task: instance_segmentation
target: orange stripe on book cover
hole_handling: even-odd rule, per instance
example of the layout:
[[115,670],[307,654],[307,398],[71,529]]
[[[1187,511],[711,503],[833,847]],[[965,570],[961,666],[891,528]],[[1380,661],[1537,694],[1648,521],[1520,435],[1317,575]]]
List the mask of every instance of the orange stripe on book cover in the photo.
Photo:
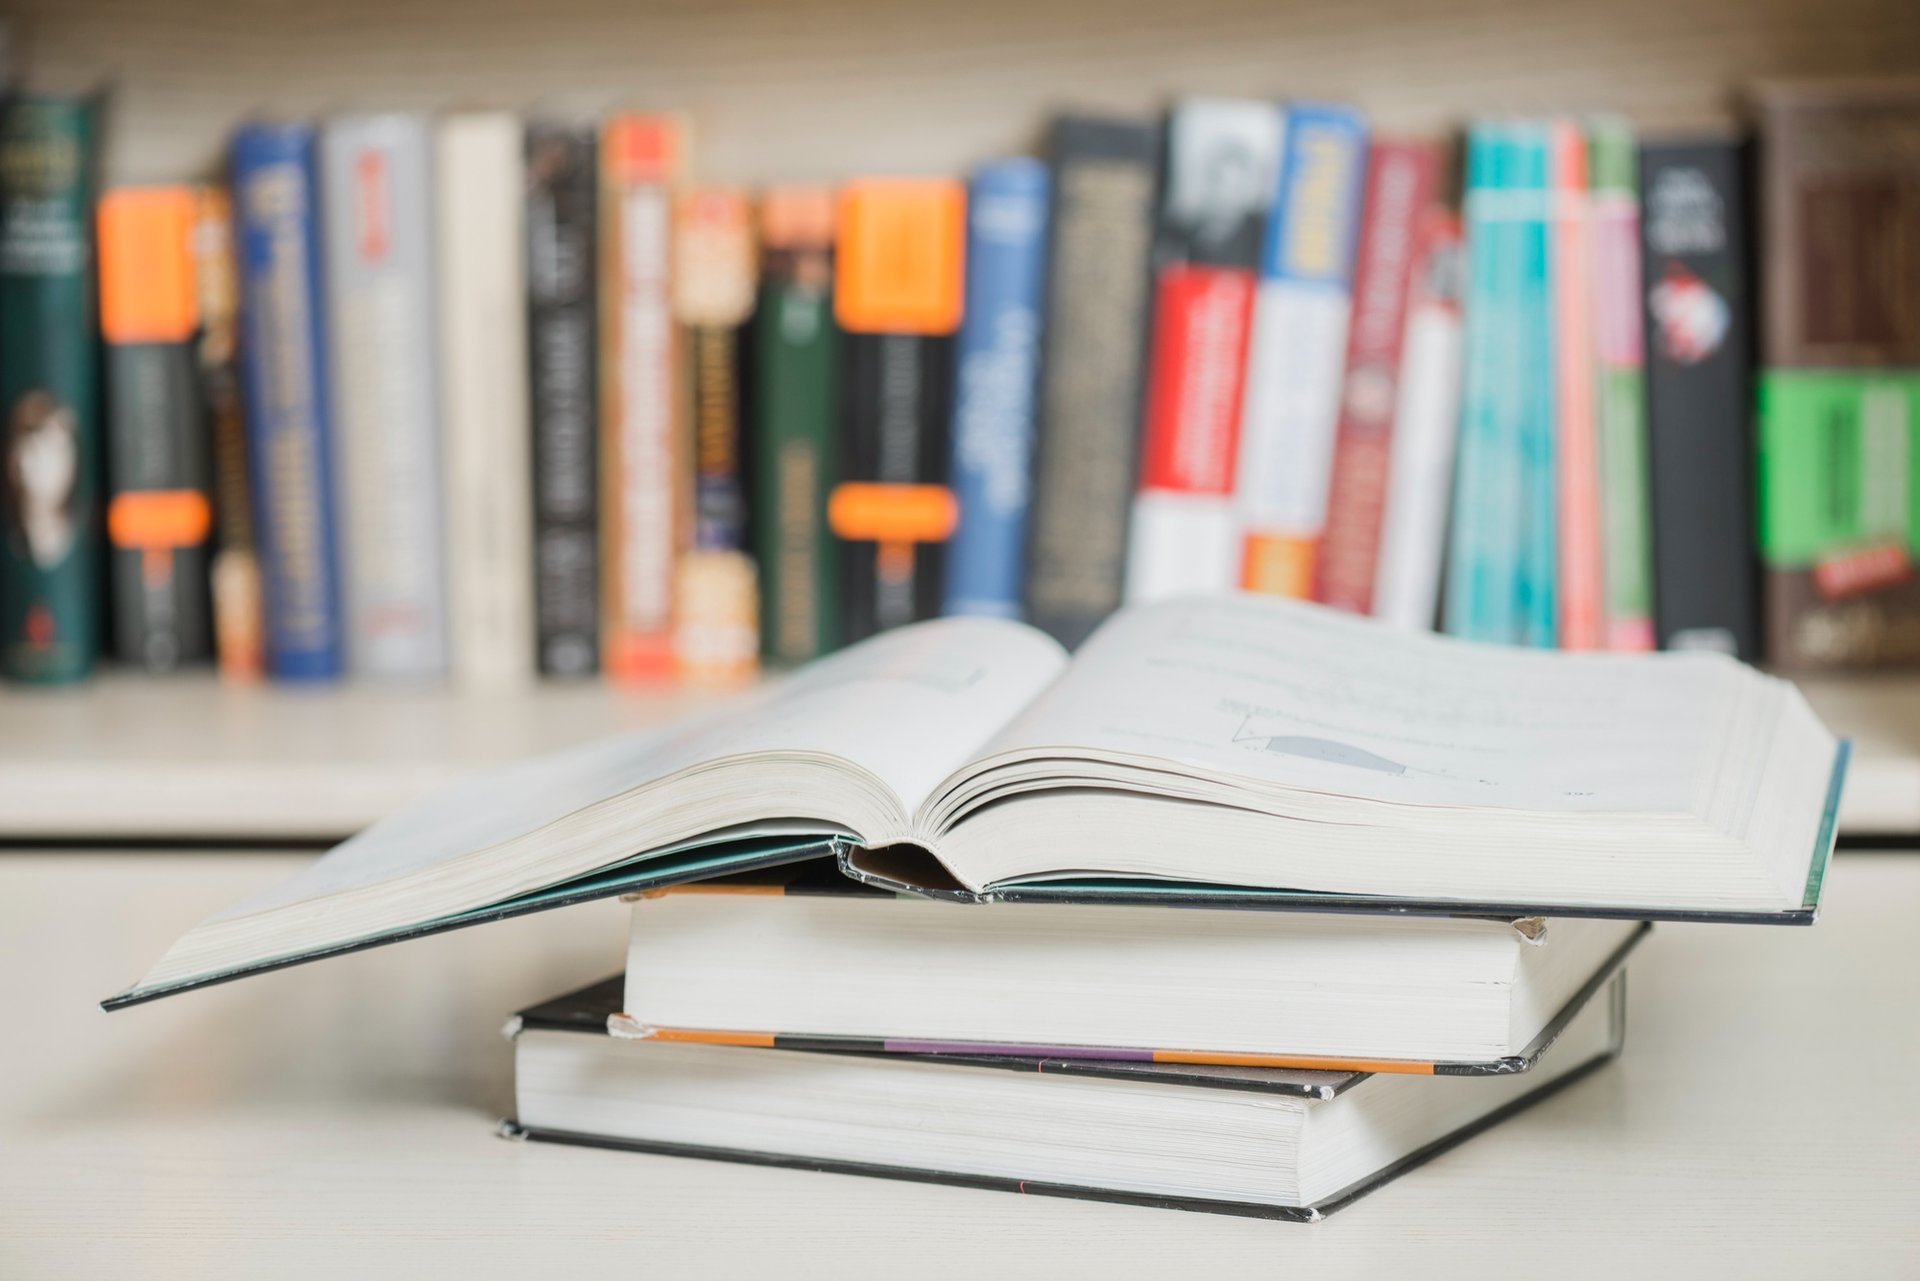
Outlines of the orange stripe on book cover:
[[776,1040],[774,1034],[703,1029],[669,1028],[647,1028],[645,1039],[666,1042],[769,1048],[775,1048]]
[[1595,363],[1590,238],[1587,210],[1588,169],[1586,137],[1578,125],[1566,120],[1551,124],[1549,148],[1553,238],[1550,265],[1554,330],[1559,502],[1559,644],[1565,649],[1590,650],[1605,646],[1600,484],[1597,457]]
[[189,340],[198,325],[197,285],[192,248],[197,209],[193,189],[186,186],[123,188],[107,193],[99,202],[96,232],[99,250],[100,324],[103,337],[115,343],[168,343]]
[[1422,1075],[1434,1075],[1436,1066],[1429,1062],[1382,1059],[1230,1053],[1206,1051],[1174,1051],[1156,1050],[1152,1056],[1154,1062],[1249,1067],[1266,1067],[1311,1070],[1369,1072]]
[[1241,587],[1246,590],[1303,599],[1309,598],[1313,587],[1319,540],[1315,538],[1270,534],[1249,534],[1244,538]]
[[840,194],[834,306],[837,319],[846,330],[862,333],[952,334],[959,326],[963,305],[965,188],[956,181],[927,179],[864,179],[848,184]]

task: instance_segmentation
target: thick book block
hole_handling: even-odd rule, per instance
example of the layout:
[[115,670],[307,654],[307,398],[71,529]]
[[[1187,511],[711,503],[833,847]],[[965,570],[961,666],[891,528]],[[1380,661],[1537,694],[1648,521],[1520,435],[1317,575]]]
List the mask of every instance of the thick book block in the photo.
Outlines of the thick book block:
[[354,675],[425,680],[445,675],[448,663],[447,590],[439,388],[437,384],[431,126],[424,115],[343,116],[326,122],[321,135],[321,168],[338,467],[348,670]]
[[1342,105],[1295,101],[1287,105],[1285,141],[1261,258],[1249,345],[1236,481],[1238,505],[1244,528],[1238,583],[1246,589],[1301,598],[1312,596],[1314,567],[1324,526],[1351,301],[1350,291],[1367,164],[1368,129],[1361,113]]
[[1436,145],[1418,140],[1378,139],[1371,149],[1362,225],[1358,247],[1342,396],[1330,478],[1326,533],[1315,570],[1315,599],[1355,613],[1372,613],[1389,489],[1394,426],[1401,392],[1401,366],[1424,217],[1434,201],[1440,172],[1440,154]]
[[568,677],[594,674],[599,668],[598,392],[596,299],[597,133],[593,127],[534,122],[526,130],[526,210],[529,364],[532,446],[536,645],[541,674]]
[[602,665],[617,682],[656,682],[673,677],[674,580],[680,555],[689,544],[692,497],[692,456],[686,430],[684,336],[672,312],[673,199],[682,174],[686,125],[673,115],[619,114],[606,120],[601,134],[599,252]]
[[1027,618],[1064,644],[1077,645],[1122,602],[1129,513],[1136,486],[1138,439],[1150,309],[1150,253],[1159,152],[1158,131],[1148,123],[1066,116],[1054,123],[1049,151],[1054,205],[1050,226],[1026,589]]
[[124,188],[103,196],[98,211],[101,318],[109,385],[107,523],[114,605],[115,651],[119,658],[157,672],[211,657],[208,557],[213,524],[205,419],[193,341],[199,318],[192,241],[197,213],[196,193],[187,186]]
[[824,186],[769,188],[761,200],[762,283],[751,338],[753,354],[750,394],[755,475],[753,524],[761,591],[762,653],[780,663],[802,663],[839,647],[839,551],[827,523],[828,493],[840,477],[841,355],[832,304],[833,196]]
[[1198,98],[1178,102],[1168,120],[1165,170],[1155,239],[1153,321],[1142,432],[1140,479],[1129,534],[1126,597],[1130,603],[1235,586],[1238,578],[1240,528],[1235,505],[1235,470],[1240,441],[1243,390],[1259,254],[1281,158],[1282,115],[1278,105],[1254,100]]
[[1653,508],[1655,620],[1661,648],[1712,648],[1752,662],[1760,658],[1759,584],[1753,498],[1755,479],[1753,332],[1754,292],[1747,153],[1744,142],[1731,137],[1646,143],[1640,156],[1648,417]]
[[19,94],[0,103],[0,485],[4,485],[0,534],[0,675],[30,682],[71,682],[90,674],[100,645],[99,416],[94,324],[92,211],[95,105],[82,99]]
[[240,346],[255,519],[260,552],[267,672],[284,679],[324,680],[340,677],[344,663],[344,629],[334,503],[334,441],[320,265],[320,197],[316,187],[315,130],[299,123],[242,126],[231,144],[244,331]]
[[442,118],[437,134],[437,278],[447,518],[448,594],[452,672],[459,681],[482,687],[511,687],[535,676],[531,457],[526,326],[524,144],[520,122],[506,113],[471,113]]
[[955,344],[951,477],[960,521],[947,547],[943,613],[1018,617],[1022,610],[1027,519],[1030,492],[1050,179],[1043,163],[1027,157],[993,162],[974,171],[968,190],[965,319]]

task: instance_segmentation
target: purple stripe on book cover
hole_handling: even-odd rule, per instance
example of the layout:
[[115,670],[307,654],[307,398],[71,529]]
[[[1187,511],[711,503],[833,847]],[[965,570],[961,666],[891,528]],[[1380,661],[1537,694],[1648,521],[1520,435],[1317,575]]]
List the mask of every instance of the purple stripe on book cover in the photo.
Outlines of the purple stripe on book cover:
[[903,1040],[887,1039],[880,1042],[887,1052],[926,1054],[952,1054],[1027,1057],[1038,1059],[1065,1058],[1111,1061],[1153,1062],[1155,1057],[1153,1051],[1107,1047],[1057,1046],[941,1040]]

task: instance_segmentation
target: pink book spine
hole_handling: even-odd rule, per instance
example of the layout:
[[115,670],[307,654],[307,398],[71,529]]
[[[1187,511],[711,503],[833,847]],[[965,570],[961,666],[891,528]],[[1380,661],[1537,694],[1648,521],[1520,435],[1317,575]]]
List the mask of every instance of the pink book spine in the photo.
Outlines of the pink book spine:
[[1572,650],[1604,649],[1604,576],[1600,482],[1597,453],[1595,359],[1586,137],[1578,124],[1558,120],[1551,126],[1552,248],[1550,261],[1555,350],[1555,387],[1558,430],[1556,467],[1559,490],[1559,634],[1561,647]]

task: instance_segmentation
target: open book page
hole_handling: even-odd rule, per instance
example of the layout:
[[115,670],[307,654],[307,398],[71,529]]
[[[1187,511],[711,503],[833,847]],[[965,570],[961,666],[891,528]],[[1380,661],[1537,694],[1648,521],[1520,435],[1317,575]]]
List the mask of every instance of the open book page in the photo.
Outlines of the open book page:
[[[612,738],[481,773],[368,828],[288,880],[220,915],[228,919],[400,879],[534,832],[638,787],[715,761],[779,752],[839,757],[874,774],[900,801],[900,822],[938,781],[960,765],[1060,672],[1065,653],[1045,634],[1016,622],[988,619],[948,619],[889,632],[666,729]],[[833,813],[759,814],[751,789],[741,789],[741,813],[722,819],[723,826],[751,823],[762,833],[844,830],[845,818]]]
[[1110,620],[1078,651],[1065,674],[997,737],[984,754],[1118,757],[1220,777],[1404,804],[1501,807],[1539,811],[1698,812],[1707,804],[1714,770],[1743,689],[1765,679],[1720,656],[1707,654],[1622,655],[1542,653],[1401,632],[1314,605],[1242,594],[1190,599],[1126,611]]

